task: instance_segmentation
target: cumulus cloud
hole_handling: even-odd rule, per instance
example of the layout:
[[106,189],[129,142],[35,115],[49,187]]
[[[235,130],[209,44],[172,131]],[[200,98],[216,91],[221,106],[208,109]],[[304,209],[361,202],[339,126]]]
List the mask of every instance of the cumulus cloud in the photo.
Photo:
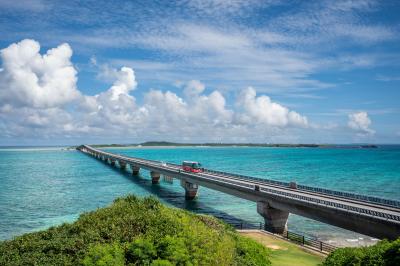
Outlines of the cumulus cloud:
[[289,126],[293,126],[308,127],[308,121],[306,117],[301,115],[294,111],[291,111],[287,108],[277,103],[272,101],[269,96],[263,95],[257,97],[256,92],[251,86],[240,93],[237,104],[242,108],[243,108],[244,112],[238,114],[238,122],[247,124],[258,123],[264,124],[269,126],[284,127]]
[[49,50],[43,55],[40,54],[40,47],[39,43],[33,40],[26,39],[18,43],[14,43],[1,51],[0,55],[3,65],[0,74],[0,102],[6,102],[10,104],[21,106],[36,107],[40,108],[45,107],[54,107],[68,103],[81,96],[76,86],[77,78],[76,76],[77,72],[70,61],[72,54],[72,50],[68,44],[62,44],[55,48]]
[[[143,101],[139,101],[130,93],[138,87],[134,70],[128,67],[117,69],[110,68],[102,69],[102,75],[113,81],[108,89],[96,95],[85,95],[76,88],[77,72],[71,62],[72,49],[67,44],[63,44],[41,55],[39,43],[32,40],[25,40],[1,50],[2,68],[0,72],[0,120],[1,136],[8,137],[28,136],[32,137],[75,136],[80,137],[107,136],[111,135],[116,138],[160,139],[188,141],[194,140],[207,141],[261,141],[259,136],[274,137],[279,136],[283,130],[291,128],[304,128],[308,126],[307,118],[272,100],[266,95],[258,96],[253,88],[248,88],[239,93],[235,106],[229,106],[224,95],[218,89],[207,93],[205,85],[197,79],[183,83],[181,96],[175,92],[152,89],[144,93]],[[259,139],[252,139],[255,135]]]
[[123,67],[118,70],[112,70],[114,78],[116,79],[109,89],[94,96],[84,96],[81,100],[80,107],[84,112],[82,117],[85,119],[85,123],[89,124],[93,127],[102,128],[115,126],[120,127],[119,131],[126,128],[130,128],[140,122],[142,113],[137,111],[135,98],[129,94],[136,88],[137,84],[133,69],[127,67]]
[[205,85],[199,81],[197,80],[190,80],[186,85],[184,89],[184,94],[188,99],[199,95],[205,90]]
[[113,85],[109,90],[110,96],[111,96],[111,100],[118,100],[121,95],[124,96],[128,96],[130,91],[136,88],[137,83],[136,82],[134,72],[131,68],[127,67],[122,67],[116,74],[116,78],[117,78]]
[[366,136],[375,134],[375,131],[370,128],[371,122],[367,112],[362,111],[360,112],[356,112],[348,115],[348,127],[357,132],[358,135],[362,136]]

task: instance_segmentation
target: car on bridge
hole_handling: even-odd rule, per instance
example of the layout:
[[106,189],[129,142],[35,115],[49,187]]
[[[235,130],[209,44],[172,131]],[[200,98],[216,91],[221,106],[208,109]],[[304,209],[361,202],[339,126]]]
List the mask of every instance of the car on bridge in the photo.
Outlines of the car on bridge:
[[199,162],[189,161],[183,161],[182,164],[182,168],[184,171],[198,173],[203,171],[201,164]]

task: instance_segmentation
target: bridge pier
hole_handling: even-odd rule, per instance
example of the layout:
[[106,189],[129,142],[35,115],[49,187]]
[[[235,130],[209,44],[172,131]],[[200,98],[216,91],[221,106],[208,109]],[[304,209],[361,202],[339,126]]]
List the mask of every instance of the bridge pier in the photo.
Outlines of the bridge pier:
[[183,179],[181,181],[181,185],[185,190],[185,198],[188,200],[193,200],[197,195],[198,188],[198,184],[192,183],[187,181]]
[[111,166],[115,166],[116,159],[115,161],[115,159],[111,159],[110,157],[110,162]]
[[267,203],[269,202],[258,201],[257,204],[257,212],[262,216],[263,216],[265,222],[265,226],[264,228],[265,230],[273,233],[284,234],[287,230],[287,221],[289,214],[289,212],[273,208]]
[[159,184],[160,177],[160,173],[152,171],[150,173],[152,180],[152,184]]
[[138,175],[140,170],[140,167],[132,164],[130,165],[132,170],[132,175]]
[[126,168],[126,163],[122,161],[118,161],[119,165],[121,170],[125,170]]

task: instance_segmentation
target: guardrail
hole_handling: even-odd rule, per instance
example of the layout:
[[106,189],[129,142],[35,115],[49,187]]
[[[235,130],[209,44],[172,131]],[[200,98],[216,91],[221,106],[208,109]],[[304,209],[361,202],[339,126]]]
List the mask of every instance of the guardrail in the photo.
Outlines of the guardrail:
[[398,221],[400,221],[400,216],[381,212],[375,211],[368,209],[364,208],[360,208],[353,206],[348,205],[320,199],[301,195],[295,194],[288,192],[279,191],[267,188],[260,188],[261,191],[264,191],[273,194],[281,195],[285,197],[290,197],[309,202],[313,202],[327,206],[331,206],[335,208],[339,208],[355,212],[369,215],[376,216],[386,219],[390,219]]
[[[297,189],[307,191],[320,193],[322,194],[351,199],[383,205],[393,207],[400,208],[400,201],[393,200],[363,195],[358,194],[354,193],[337,191],[328,189],[309,186],[297,184]],[[254,181],[261,182],[266,184],[277,185],[285,187],[290,187],[290,182],[286,182],[268,179],[254,177],[221,171],[206,169],[204,167],[204,172],[208,173],[223,174],[221,175],[231,176]]]
[[220,174],[228,176],[232,176],[241,178],[254,181],[260,182],[268,184],[277,185],[288,187],[291,184],[287,182],[285,182],[274,180],[266,179],[254,177],[243,175],[232,173],[224,172],[222,171],[212,170],[204,168],[204,172],[207,173],[216,174]]
[[322,252],[326,252],[329,253],[337,249],[337,247],[330,244],[325,243],[314,238],[307,236],[298,234],[294,232],[288,231],[284,237],[292,241],[305,246],[309,246],[319,250]]
[[321,188],[308,186],[304,185],[297,185],[298,189],[315,192],[321,193],[329,195],[337,196],[345,198],[354,199],[367,202],[376,203],[383,205],[394,207],[399,207],[400,209],[400,201],[392,200],[381,198],[362,195],[353,193],[345,192],[338,191]]
[[[333,245],[323,242],[314,237],[299,234],[288,230],[285,234],[281,235],[279,235],[291,241],[304,246],[308,246],[319,251],[329,253],[337,249],[337,247]],[[248,229],[263,230],[264,226],[264,223],[260,222],[261,223],[250,223],[246,222],[234,223],[229,222],[227,223],[231,225],[235,228],[240,230],[244,229]]]

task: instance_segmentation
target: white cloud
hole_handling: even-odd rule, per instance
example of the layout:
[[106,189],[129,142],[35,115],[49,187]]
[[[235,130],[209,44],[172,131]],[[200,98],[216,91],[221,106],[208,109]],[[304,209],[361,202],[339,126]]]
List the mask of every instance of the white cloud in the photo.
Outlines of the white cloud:
[[[266,95],[257,96],[254,88],[247,88],[237,96],[236,105],[229,107],[225,97],[220,91],[215,90],[208,93],[204,84],[198,80],[192,80],[182,83],[182,94],[154,89],[143,93],[143,101],[139,101],[130,93],[137,88],[135,73],[131,67],[101,70],[103,75],[109,80],[114,79],[110,88],[94,96],[82,94],[76,87],[76,72],[70,60],[72,49],[66,43],[50,50],[43,56],[39,54],[39,44],[31,40],[25,40],[1,50],[4,70],[0,72],[1,79],[0,116],[1,135],[9,137],[28,136],[40,138],[51,138],[55,136],[70,137],[105,137],[111,135],[116,138],[163,139],[181,141],[261,141],[283,139],[287,136],[291,140],[297,137],[290,136],[290,129],[305,129],[308,125],[307,118],[272,100]],[[26,76],[32,76],[29,80]]]
[[47,6],[42,0],[21,0],[17,1],[9,0],[3,0],[1,1],[0,2],[0,7],[6,9],[10,9],[20,11],[38,12],[46,10]]
[[[355,44],[360,45],[369,45],[389,41],[398,38],[398,28],[385,25],[373,24],[363,20],[361,14],[367,15],[378,10],[378,5],[386,5],[375,1],[364,0],[356,1],[345,1],[309,1],[304,3],[301,8],[292,9],[292,10],[274,18],[271,28],[276,31],[283,32],[291,36],[291,40],[298,40],[292,44],[311,46],[320,49],[327,49],[332,50],[333,47],[348,46]],[[320,45],[325,43],[325,47]]]
[[360,25],[345,25],[336,25],[331,28],[337,36],[347,38],[351,37],[353,41],[362,42],[372,43],[376,43],[393,39],[397,38],[395,31],[387,27],[382,26]]
[[136,88],[137,84],[135,79],[134,72],[131,68],[126,67],[122,67],[120,71],[118,72],[117,73],[116,77],[117,79],[109,90],[111,94],[111,100],[115,100],[119,98],[122,95],[129,95],[130,91]]
[[[150,1],[140,4],[133,2],[118,8],[110,2],[100,1],[96,6],[84,5],[77,7],[76,3],[49,5],[51,12],[46,12],[46,20],[35,20],[35,28],[29,28],[29,36],[37,36],[50,42],[57,40],[66,40],[79,47],[81,54],[86,52],[97,53],[99,48],[125,48],[129,55],[136,51],[145,51],[141,62],[135,62],[130,66],[138,72],[143,83],[155,80],[164,85],[170,84],[178,78],[184,80],[199,79],[214,87],[235,90],[251,85],[261,91],[278,95],[282,93],[322,89],[333,85],[314,74],[331,69],[351,69],[385,64],[390,65],[396,64],[398,57],[391,55],[383,60],[374,60],[370,58],[371,51],[356,48],[388,41],[398,40],[398,25],[391,22],[380,24],[368,19],[369,15],[382,15],[391,4],[369,0],[354,1],[348,0],[334,1],[304,1],[295,6],[280,0],[262,1],[256,0],[244,1],[240,0],[224,1],[185,1],[176,1],[167,7]],[[33,20],[28,16],[21,23],[19,31],[14,32],[12,25],[5,25],[3,31],[8,40],[27,35],[23,30]],[[78,32],[61,28],[59,22],[49,25],[48,21],[77,21],[86,26]],[[340,60],[340,52],[352,50],[354,58]],[[332,64],[324,64],[327,54],[331,55]],[[268,10],[272,6],[279,6],[278,10]],[[260,24],[260,9],[264,15]],[[111,12],[100,12],[107,9]],[[20,1],[5,1],[12,3]],[[382,11],[378,14],[372,13]]]
[[205,85],[199,81],[197,80],[190,80],[186,85],[184,89],[184,93],[187,99],[198,96],[199,95],[204,92],[205,86]]
[[33,40],[26,39],[18,43],[14,43],[1,51],[1,59],[3,63],[3,69],[0,73],[0,102],[5,102],[21,106],[42,107],[53,107],[68,103],[80,96],[80,92],[76,88],[77,79],[75,70],[70,60],[72,54],[72,50],[68,44],[63,44],[57,47],[47,51],[44,55],[40,55],[40,47],[39,43]]
[[141,119],[136,111],[136,105],[135,98],[129,93],[136,88],[137,84],[134,72],[130,67],[123,67],[118,70],[114,69],[110,71],[116,80],[115,80],[113,84],[109,89],[94,96],[83,96],[80,103],[80,109],[84,112],[83,116],[85,123],[86,123],[95,128],[120,127],[119,131],[131,128],[141,121]]
[[307,127],[308,123],[307,118],[277,103],[272,101],[268,96],[264,95],[256,97],[256,91],[250,87],[240,93],[237,105],[243,108],[244,112],[238,114],[238,121],[241,123],[251,124],[254,123],[259,123],[264,124],[270,126],[283,127],[290,126],[294,126]]
[[377,75],[376,80],[385,82],[400,81],[400,75]]
[[348,125],[351,129],[356,131],[358,135],[363,136],[367,136],[375,134],[375,131],[370,128],[371,122],[370,118],[368,117],[368,113],[363,111],[354,113],[348,115]]

